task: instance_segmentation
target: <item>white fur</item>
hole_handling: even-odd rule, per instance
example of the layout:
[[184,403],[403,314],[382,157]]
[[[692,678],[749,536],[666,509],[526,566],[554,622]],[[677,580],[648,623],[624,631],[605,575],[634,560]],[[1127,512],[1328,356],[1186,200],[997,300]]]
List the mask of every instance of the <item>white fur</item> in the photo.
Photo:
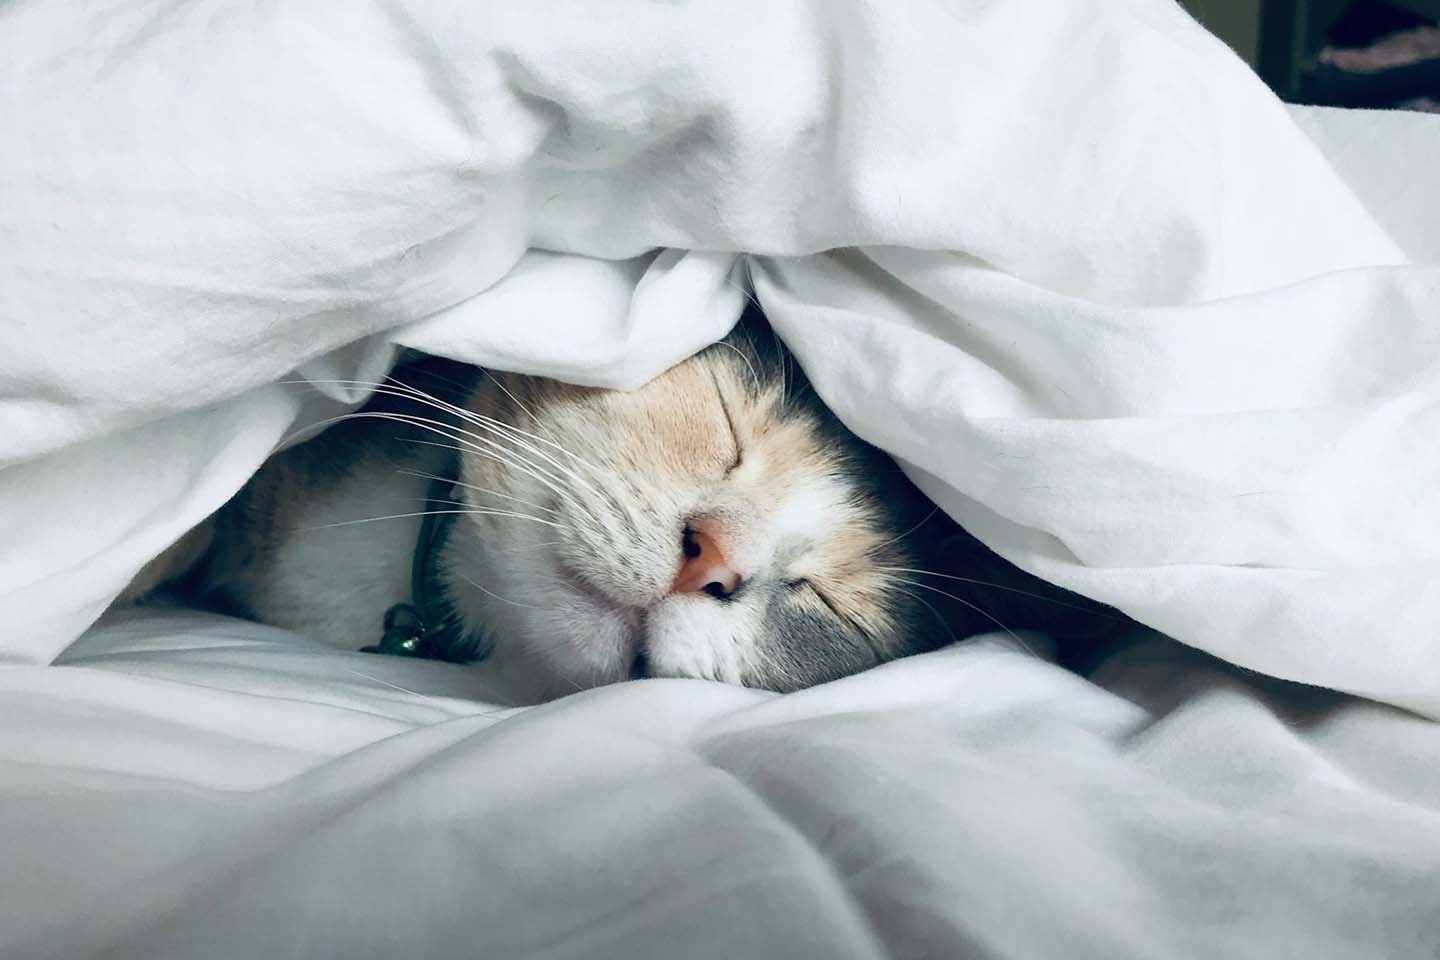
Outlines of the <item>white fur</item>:
[[[640,567],[640,575],[616,579],[614,556],[597,556],[585,567],[593,583],[577,588],[567,579],[562,554],[575,548],[563,531],[523,520],[491,517],[462,518],[447,550],[450,595],[467,622],[485,624],[494,644],[488,668],[524,697],[539,699],[626,678],[637,653],[646,653],[653,676],[690,676],[739,684],[764,661],[756,642],[763,608],[743,591],[724,604],[702,594],[673,596],[666,590],[682,559],[679,532],[685,500],[670,491],[649,496],[635,508],[666,533],[658,546],[639,545],[629,552],[629,560]],[[823,535],[845,510],[850,491],[844,483],[827,475],[804,478],[777,502],[765,503],[724,490],[708,490],[688,503],[692,512],[720,510],[727,519],[728,548],[745,576],[763,581],[788,578],[787,561]],[[547,497],[544,483],[515,474],[508,489],[515,495],[541,504]]]
[[671,596],[655,607],[647,618],[646,643],[653,673],[658,676],[695,677],[737,684],[742,682],[747,669],[758,665],[759,656],[754,641],[759,611],[754,604],[741,601],[718,604],[703,595]]
[[417,516],[358,523],[352,521],[423,511],[426,483],[394,470],[374,469],[347,479],[330,496],[308,497],[296,520],[298,528],[269,562],[256,569],[255,602],[263,608],[268,622],[294,629],[338,647],[353,650],[380,640],[384,613],[393,604],[410,600],[410,562],[421,521]]
[[820,538],[845,510],[851,492],[849,486],[831,477],[818,477],[795,489],[780,500],[768,518],[767,535],[781,543],[797,541],[812,542]]
[[[749,682],[776,663],[760,641],[774,642],[765,618],[790,579],[805,577],[812,548],[854,518],[850,489],[827,452],[817,447],[764,447],[771,405],[731,383],[728,408],[712,388],[727,376],[748,386],[738,363],[736,372],[709,366],[681,390],[661,385],[659,394],[608,394],[568,403],[562,399],[537,412],[507,392],[515,422],[503,429],[479,417],[466,423],[456,498],[472,509],[456,518],[437,564],[443,587],[464,626],[479,633],[488,655],[482,664],[519,698],[537,700],[627,678],[641,665],[652,675],[699,677],[733,683]],[[428,482],[402,473],[393,461],[377,456],[337,486],[310,497],[288,544],[265,570],[255,590],[267,619],[351,649],[376,641],[385,609],[410,597],[410,564],[419,518],[351,523],[366,518],[422,511]],[[683,529],[700,519],[714,525],[725,552],[746,582],[729,598],[669,593],[683,560]],[[729,418],[742,403],[756,427],[754,448],[732,468],[741,440]],[[685,416],[655,421],[653,404],[687,404]],[[808,444],[804,434],[793,429],[770,443]]]

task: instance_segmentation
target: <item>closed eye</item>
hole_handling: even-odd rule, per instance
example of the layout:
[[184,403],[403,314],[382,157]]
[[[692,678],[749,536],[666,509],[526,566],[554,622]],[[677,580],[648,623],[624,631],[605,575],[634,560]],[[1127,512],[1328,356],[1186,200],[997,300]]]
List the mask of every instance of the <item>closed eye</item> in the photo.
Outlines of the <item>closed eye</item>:
[[829,598],[808,578],[803,577],[786,581],[785,586],[794,592],[807,591],[818,599],[839,619],[846,620]]
[[873,645],[869,632],[864,627],[849,616],[841,612],[826,594],[822,591],[808,578],[796,578],[785,582],[785,586],[794,592],[807,591],[817,598],[839,622],[847,626]]
[[720,386],[718,379],[712,370],[711,376],[714,383],[717,395],[729,428],[735,452],[734,460],[726,470],[727,474],[737,469],[743,461],[743,449],[740,442],[733,418],[723,391]]

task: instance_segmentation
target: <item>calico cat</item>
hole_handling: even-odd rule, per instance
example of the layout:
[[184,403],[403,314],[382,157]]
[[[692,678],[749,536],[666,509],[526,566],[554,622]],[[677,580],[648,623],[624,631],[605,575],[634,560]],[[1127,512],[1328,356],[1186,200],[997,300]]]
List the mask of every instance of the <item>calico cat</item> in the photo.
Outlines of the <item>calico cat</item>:
[[297,631],[352,650],[384,636],[378,649],[484,662],[524,699],[544,699],[585,687],[642,677],[695,677],[784,691],[824,682],[994,626],[1018,627],[1016,599],[1053,600],[1061,592],[1008,567],[1001,595],[962,597],[974,578],[935,572],[961,554],[982,563],[997,561],[938,512],[883,453],[852,435],[816,397],[795,363],[758,313],[752,310],[728,337],[631,392],[580,387],[538,377],[485,371],[431,358],[399,368],[368,406],[314,438],[274,456],[229,504],[138,579],[132,595],[189,567],[181,585],[194,602]]

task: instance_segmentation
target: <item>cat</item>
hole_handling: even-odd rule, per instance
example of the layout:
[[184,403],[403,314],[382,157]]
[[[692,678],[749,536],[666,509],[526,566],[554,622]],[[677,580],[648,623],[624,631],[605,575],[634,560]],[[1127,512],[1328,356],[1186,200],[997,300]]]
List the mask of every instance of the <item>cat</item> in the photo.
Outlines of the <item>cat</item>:
[[341,647],[480,661],[524,700],[542,700],[602,684],[644,677],[690,677],[786,692],[821,683],[982,630],[1020,626],[1014,601],[1024,598],[1095,612],[1003,563],[1001,595],[975,596],[975,578],[939,572],[942,567],[972,571],[998,562],[920,494],[890,458],[846,429],[818,397],[762,315],[752,308],[729,336],[633,391],[603,390],[428,358],[399,367],[366,408],[272,458],[226,506],[137,579],[131,596],[168,581],[199,604],[290,629]]

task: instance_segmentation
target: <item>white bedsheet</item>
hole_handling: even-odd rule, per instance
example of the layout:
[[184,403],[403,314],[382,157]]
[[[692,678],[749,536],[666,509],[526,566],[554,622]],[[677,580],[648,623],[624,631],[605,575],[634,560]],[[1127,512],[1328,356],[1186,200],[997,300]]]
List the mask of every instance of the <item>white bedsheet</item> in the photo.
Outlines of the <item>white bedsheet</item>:
[[1144,643],[1108,664],[1095,686],[993,636],[787,697],[689,681],[646,681],[586,692],[538,709],[488,707],[481,673],[461,667],[337,652],[255,625],[189,615],[153,614],[102,625],[53,666],[0,670],[0,956],[22,960],[310,957],[674,958],[1006,957],[1011,958],[1435,958],[1440,944],[1440,726],[1394,709],[1296,686],[1265,691],[1174,643]]

